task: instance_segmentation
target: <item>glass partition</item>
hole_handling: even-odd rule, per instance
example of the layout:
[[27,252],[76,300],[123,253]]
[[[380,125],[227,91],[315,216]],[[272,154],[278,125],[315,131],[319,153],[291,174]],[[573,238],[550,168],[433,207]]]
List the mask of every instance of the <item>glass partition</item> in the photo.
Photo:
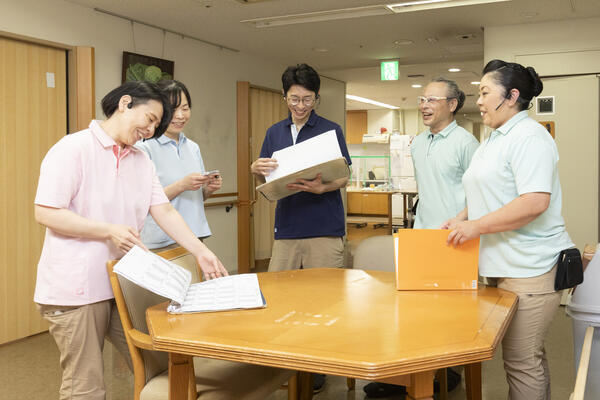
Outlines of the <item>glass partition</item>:
[[390,158],[387,154],[386,156],[351,156],[352,163],[351,167],[350,186],[356,189],[369,188],[383,190],[387,190],[389,187],[391,173],[390,166]]

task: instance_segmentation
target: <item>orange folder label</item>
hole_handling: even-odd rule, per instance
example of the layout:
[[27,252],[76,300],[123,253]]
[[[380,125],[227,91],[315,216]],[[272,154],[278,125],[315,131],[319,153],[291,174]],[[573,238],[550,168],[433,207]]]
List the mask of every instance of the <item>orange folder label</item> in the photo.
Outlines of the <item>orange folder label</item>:
[[446,244],[450,230],[414,229],[403,229],[394,234],[394,241],[396,265],[396,284],[397,290],[477,290],[478,268],[479,238],[467,242],[455,248]]

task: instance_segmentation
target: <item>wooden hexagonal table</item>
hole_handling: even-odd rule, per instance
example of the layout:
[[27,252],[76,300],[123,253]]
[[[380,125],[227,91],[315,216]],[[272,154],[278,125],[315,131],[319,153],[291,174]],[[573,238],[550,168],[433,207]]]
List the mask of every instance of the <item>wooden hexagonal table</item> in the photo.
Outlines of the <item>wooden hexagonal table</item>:
[[[170,353],[171,366],[170,382],[186,382],[185,361],[189,355],[271,366],[306,372],[313,372],[406,385],[409,395],[415,399],[433,399],[433,376],[437,369],[457,365],[466,365],[467,394],[470,399],[481,399],[481,362],[491,359],[516,309],[517,297],[513,293],[487,286],[475,291],[396,291],[394,273],[388,272],[339,269],[307,269],[257,274],[268,307],[261,309],[179,315],[167,314],[165,303],[149,308],[146,316],[154,348]],[[187,388],[182,384],[171,384],[171,399],[186,399]],[[311,390],[304,390],[301,397],[311,398]]]

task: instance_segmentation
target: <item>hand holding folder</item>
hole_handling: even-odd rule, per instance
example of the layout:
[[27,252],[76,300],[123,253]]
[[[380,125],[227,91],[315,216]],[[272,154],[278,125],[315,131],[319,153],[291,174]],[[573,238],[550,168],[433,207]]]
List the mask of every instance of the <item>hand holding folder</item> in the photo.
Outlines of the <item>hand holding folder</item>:
[[394,234],[394,241],[396,265],[396,282],[397,290],[476,290],[478,279],[478,266],[479,238],[468,241],[456,247],[446,245],[450,230],[414,229],[403,229]]

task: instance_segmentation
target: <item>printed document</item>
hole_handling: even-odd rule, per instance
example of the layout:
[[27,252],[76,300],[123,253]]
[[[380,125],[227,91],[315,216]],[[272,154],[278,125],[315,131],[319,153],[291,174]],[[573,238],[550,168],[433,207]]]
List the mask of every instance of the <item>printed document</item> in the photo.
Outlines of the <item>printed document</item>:
[[179,313],[217,311],[240,309],[261,308],[267,306],[260,290],[257,274],[242,274],[229,276],[203,282],[191,284],[192,274],[186,269],[151,252],[146,252],[135,245],[114,267],[114,272],[140,286],[157,294],[172,300],[167,310],[171,313]]
[[277,151],[272,154],[271,158],[276,159],[278,163],[278,167],[265,177],[267,183],[276,179],[295,173],[304,169],[342,157],[335,130],[331,130],[307,140]]

